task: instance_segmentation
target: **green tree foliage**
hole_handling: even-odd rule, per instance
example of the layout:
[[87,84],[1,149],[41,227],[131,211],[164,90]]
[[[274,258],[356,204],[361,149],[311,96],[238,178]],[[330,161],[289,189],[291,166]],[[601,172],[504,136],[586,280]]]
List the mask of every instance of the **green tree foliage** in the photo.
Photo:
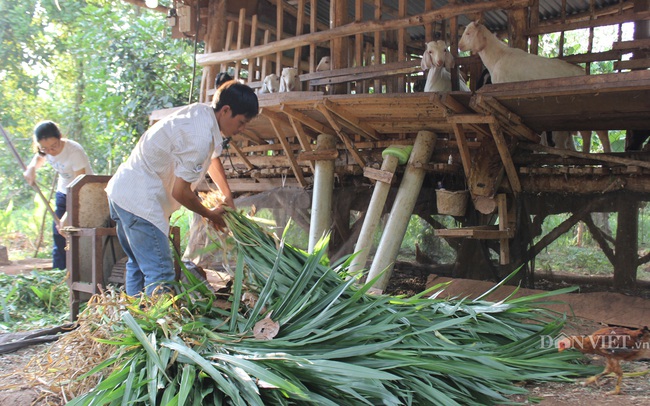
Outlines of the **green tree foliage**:
[[[128,155],[140,136],[149,126],[149,115],[153,110],[187,104],[193,67],[193,40],[173,40],[165,15],[116,0],[81,0],[32,1],[1,1],[0,7],[0,122],[9,135],[26,165],[33,155],[32,144],[32,128],[39,120],[50,119],[60,124],[64,135],[81,143],[87,149],[96,173],[111,174]],[[13,200],[15,207],[29,210],[33,208],[33,192],[22,179],[22,171],[3,139],[0,143],[0,207],[5,207]],[[38,177],[46,195],[51,183],[53,170],[42,170]],[[195,79],[195,90],[200,86],[200,76]]]

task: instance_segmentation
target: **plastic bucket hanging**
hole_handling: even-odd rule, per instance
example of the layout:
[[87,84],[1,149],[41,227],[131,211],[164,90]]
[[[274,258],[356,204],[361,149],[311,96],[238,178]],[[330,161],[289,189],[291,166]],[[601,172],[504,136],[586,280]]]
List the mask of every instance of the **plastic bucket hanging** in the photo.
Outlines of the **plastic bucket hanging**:
[[436,198],[438,213],[455,216],[461,216],[465,215],[469,193],[467,190],[457,191],[451,191],[443,189],[438,189],[436,192]]

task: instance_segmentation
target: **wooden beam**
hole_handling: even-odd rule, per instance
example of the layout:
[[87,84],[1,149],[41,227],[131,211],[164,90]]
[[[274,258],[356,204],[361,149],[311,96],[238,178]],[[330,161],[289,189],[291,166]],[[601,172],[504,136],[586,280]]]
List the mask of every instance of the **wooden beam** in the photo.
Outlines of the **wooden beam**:
[[235,151],[240,158],[244,163],[248,170],[252,170],[256,167],[250,162],[246,156],[237,145],[235,141],[229,143],[229,147],[230,145]]
[[650,67],[650,58],[644,58],[642,59],[635,59],[623,61],[618,61],[614,62],[614,70],[620,70],[627,69],[631,70],[638,69],[646,69]]
[[476,93],[471,100],[470,105],[473,109],[496,116],[500,123],[511,131],[519,135],[524,138],[534,142],[539,142],[539,135],[526,126],[521,118],[501,105],[499,102],[492,97],[486,97]]
[[299,157],[298,156],[298,161],[311,161],[330,160],[334,161],[339,157],[339,153],[337,149],[324,149],[322,150],[314,150],[306,152],[301,153]]
[[470,178],[471,164],[471,158],[466,138],[464,132],[463,128],[458,124],[453,124],[454,133],[456,137],[457,142],[463,168],[464,173],[466,178]]
[[[313,11],[317,9],[317,0],[310,0],[310,34],[313,35],[318,31],[317,26],[317,13]],[[308,44],[310,48],[309,59],[309,72],[314,72],[316,68],[318,61],[316,61],[316,42],[313,41]]]
[[[313,148],[311,142],[304,129],[302,123],[290,116],[289,117],[289,121],[298,139],[303,151],[307,152],[311,152]],[[310,161],[309,165],[312,171],[314,171],[314,164]]]
[[344,108],[328,99],[324,99],[323,102],[327,109],[334,113],[338,116],[344,120],[355,129],[369,138],[373,140],[379,140],[377,132],[371,127],[365,123],[362,122],[356,117]]
[[495,123],[496,124],[489,124],[494,139],[507,175],[509,181],[512,189],[516,193],[520,193],[522,189],[521,186],[516,169],[514,165],[509,151],[509,147],[505,140],[500,125]]
[[530,0],[495,0],[495,1],[453,5],[444,6],[438,9],[401,19],[376,21],[354,22],[326,31],[316,32],[282,40],[250,49],[230,51],[226,52],[197,55],[197,62],[202,66],[223,63],[260,56],[283,51],[299,46],[328,41],[335,38],[369,32],[394,30],[403,27],[408,27],[446,19],[456,15],[480,12],[495,9],[509,9],[515,7],[527,6]]
[[333,129],[324,125],[312,118],[301,112],[290,107],[285,104],[280,104],[280,111],[284,112],[286,115],[291,117],[314,130],[319,133],[332,133]]
[[268,191],[280,187],[298,187],[299,185],[295,179],[282,179],[278,178],[258,179],[245,179],[228,179],[228,183],[232,192],[235,193],[258,193]]
[[[284,15],[283,11],[284,7],[284,1],[277,1],[276,4],[276,39],[276,43],[282,41],[282,34],[284,21],[283,17]],[[282,50],[276,49],[276,66],[275,73],[279,76],[281,75],[282,67]]]
[[620,24],[636,20],[646,20],[650,19],[650,11],[640,12],[635,12],[630,9],[620,14],[601,17],[594,20],[589,20],[583,13],[581,17],[576,15],[567,20],[574,21],[566,23],[559,22],[555,19],[544,23],[540,23],[537,29],[530,29],[526,34],[530,36],[542,35],[562,31],[568,31],[611,25]]
[[456,114],[447,117],[447,121],[453,124],[494,124],[498,122],[494,116],[488,115],[466,114]]
[[306,187],[307,183],[304,178],[301,167],[298,164],[294,156],[291,145],[290,145],[285,137],[280,131],[280,124],[274,119],[270,119],[271,124],[276,135],[282,146],[287,157],[288,158],[295,177],[302,188]]
[[[249,85],[256,80],[256,73],[258,70],[259,65],[261,61],[259,58],[253,58],[249,61],[248,74],[248,78],[247,82]],[[255,47],[258,27],[258,18],[257,14],[252,16],[251,25],[250,44],[250,48]],[[263,78],[258,79],[263,81]]]
[[593,161],[597,161],[618,164],[628,166],[637,166],[645,168],[650,168],[650,162],[625,158],[617,156],[612,156],[605,153],[599,154],[592,154],[549,147],[537,144],[529,144],[521,143],[518,147],[537,152],[543,152],[555,155],[564,156],[568,156],[593,160]]
[[[240,9],[238,24],[237,38],[236,49],[238,50],[242,49],[246,17],[246,11],[245,7]],[[240,79],[241,60],[236,60],[234,79]],[[249,60],[249,65],[254,61]]]
[[496,226],[476,226],[474,227],[467,227],[452,229],[438,229],[434,230],[435,236],[446,238],[460,238],[483,239],[494,239],[511,238],[515,235],[513,230],[499,231]]
[[388,171],[379,169],[375,169],[370,167],[364,167],[364,176],[370,179],[388,184],[391,184],[394,178],[395,173]]
[[614,263],[615,259],[614,252],[608,243],[604,233],[601,229],[596,226],[591,216],[588,215],[584,217],[583,221],[587,226],[593,237],[599,245],[600,248],[612,264]]
[[[298,0],[297,8],[296,27],[296,31],[295,36],[299,36],[303,34],[304,21],[305,15],[304,11],[305,9],[305,0]],[[302,55],[302,48],[303,47],[299,46],[294,49],[294,62],[293,67],[299,68]]]
[[[382,63],[381,59],[382,49],[382,31],[375,28],[373,35],[374,40],[373,53],[374,56],[373,61],[374,61],[373,65],[381,65]],[[374,0],[374,21],[381,21],[382,12],[381,8],[382,0]],[[373,87],[374,89],[374,93],[378,94],[382,93],[381,85],[381,81],[377,78],[375,78]]]
[[640,49],[650,49],[650,39],[636,39],[638,40],[624,41],[620,41],[612,43],[612,50],[622,50],[631,52]]
[[549,245],[563,234],[567,232],[576,224],[587,216],[592,211],[593,201],[592,203],[588,203],[579,211],[571,215],[570,217],[560,224],[554,229],[548,233],[529,249],[527,254],[527,258],[523,258],[524,261],[533,258]]
[[[511,222],[509,218],[506,195],[502,193],[496,195],[499,220],[499,231],[514,235],[515,230],[511,230]],[[500,265],[507,265],[510,261],[510,253],[509,238],[504,236],[505,237],[500,238]]]
[[317,104],[316,108],[323,114],[339,137],[345,144],[346,148],[353,158],[362,169],[366,167],[365,161],[361,157],[356,149],[354,145],[347,135],[343,132],[341,128],[336,121],[332,116],[326,106],[322,104]]
[[[407,62],[402,62],[382,64],[366,66],[361,68],[351,68],[358,72],[343,76],[341,75],[335,76],[325,77],[321,79],[314,79],[310,81],[310,85],[315,86],[331,85],[332,84],[348,82],[356,82],[368,79],[376,79],[391,76],[409,74],[422,71],[420,66],[412,66],[415,64],[411,61],[405,61]],[[405,66],[395,66],[397,65],[407,65]]]

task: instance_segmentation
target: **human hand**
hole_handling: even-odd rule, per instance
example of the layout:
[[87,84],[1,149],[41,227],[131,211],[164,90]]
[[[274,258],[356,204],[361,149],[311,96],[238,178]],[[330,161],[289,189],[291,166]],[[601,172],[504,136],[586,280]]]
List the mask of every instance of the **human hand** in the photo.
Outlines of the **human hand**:
[[222,205],[210,210],[209,216],[207,217],[211,224],[215,229],[219,231],[223,231],[226,227],[225,221],[223,219],[223,215],[225,212],[224,206]]

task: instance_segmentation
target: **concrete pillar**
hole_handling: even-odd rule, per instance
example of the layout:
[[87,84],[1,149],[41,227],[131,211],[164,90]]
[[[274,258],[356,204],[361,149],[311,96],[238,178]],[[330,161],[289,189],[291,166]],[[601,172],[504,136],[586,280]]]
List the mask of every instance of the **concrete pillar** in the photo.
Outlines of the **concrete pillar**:
[[[331,160],[321,160],[315,162],[314,175],[314,181],[308,247],[308,252],[312,253],[317,242],[329,229],[332,223],[332,199],[334,184],[334,170],[335,162]],[[317,139],[316,151],[322,150],[335,149],[337,139],[335,136],[327,134],[320,134]]]
[[397,255],[403,239],[426,173],[424,169],[416,165],[429,163],[437,138],[435,133],[428,131],[420,131],[417,136],[402,182],[400,186],[388,220],[367,278],[368,282],[385,271],[372,287],[383,290],[387,287]]
[[[367,260],[376,228],[380,220],[391,185],[387,183],[378,180],[375,185],[374,189],[355,248],[356,254],[349,268],[349,273],[354,273],[360,271],[365,268]],[[381,170],[387,172],[394,173],[399,164],[405,164],[413,147],[401,147],[389,147],[382,153],[383,159]]]

